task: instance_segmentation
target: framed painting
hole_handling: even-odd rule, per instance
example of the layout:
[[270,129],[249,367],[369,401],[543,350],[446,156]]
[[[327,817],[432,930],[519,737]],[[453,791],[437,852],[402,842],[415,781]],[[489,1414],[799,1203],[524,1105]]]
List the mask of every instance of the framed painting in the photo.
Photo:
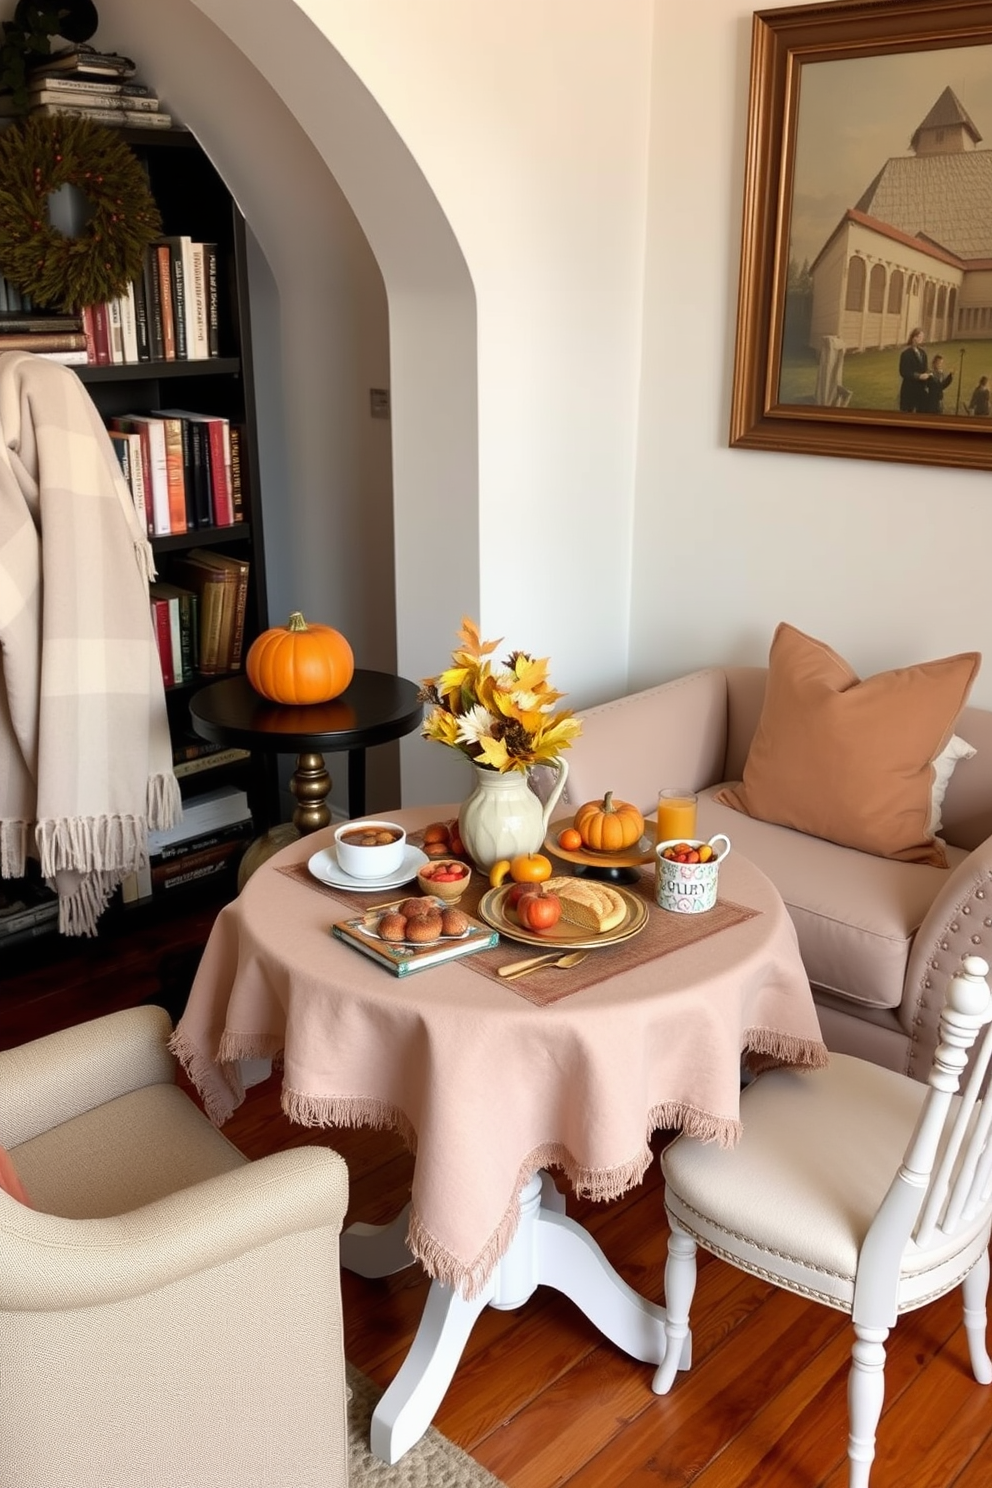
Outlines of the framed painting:
[[738,447],[987,469],[992,468],[992,13],[988,0],[857,0],[755,12],[753,20],[741,263],[730,443]]

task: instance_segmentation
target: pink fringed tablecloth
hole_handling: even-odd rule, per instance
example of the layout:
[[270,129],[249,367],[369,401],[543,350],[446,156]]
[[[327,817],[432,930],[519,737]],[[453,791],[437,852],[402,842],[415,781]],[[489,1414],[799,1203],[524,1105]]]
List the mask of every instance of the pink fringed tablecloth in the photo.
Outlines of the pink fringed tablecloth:
[[[640,1181],[649,1164],[651,1132],[676,1128],[729,1145],[739,1138],[740,1058],[818,1068],[827,1058],[792,924],[779,895],[761,872],[734,852],[721,867],[720,894],[759,913],[681,950],[620,969],[550,1006],[538,1007],[456,960],[402,980],[330,936],[330,925],[355,911],[346,891],[337,898],[313,892],[278,869],[307,859],[331,840],[330,829],[293,843],[263,865],[215,923],[173,1044],[215,1123],[222,1124],[244,1097],[239,1060],[279,1056],[283,1065],[282,1106],[291,1120],[314,1126],[390,1126],[416,1151],[409,1228],[409,1246],[430,1275],[473,1296],[505,1252],[517,1226],[519,1190],[537,1168],[560,1168],[576,1192],[608,1201]],[[454,811],[437,806],[394,813],[410,830]]]

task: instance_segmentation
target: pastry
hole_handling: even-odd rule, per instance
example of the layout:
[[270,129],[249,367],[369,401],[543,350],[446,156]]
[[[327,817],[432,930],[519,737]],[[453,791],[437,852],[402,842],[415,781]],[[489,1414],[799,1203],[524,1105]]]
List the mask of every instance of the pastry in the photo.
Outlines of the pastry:
[[613,929],[622,923],[627,913],[626,900],[610,885],[602,882],[567,876],[559,876],[547,880],[543,885],[544,890],[555,894],[562,903],[562,919],[600,934]]

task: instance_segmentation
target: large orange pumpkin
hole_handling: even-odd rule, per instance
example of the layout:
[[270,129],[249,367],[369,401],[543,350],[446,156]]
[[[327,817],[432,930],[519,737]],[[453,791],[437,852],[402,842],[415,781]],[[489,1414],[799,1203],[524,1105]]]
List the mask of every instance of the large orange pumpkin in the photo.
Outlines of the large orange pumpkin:
[[307,623],[301,612],[292,612],[286,626],[268,629],[258,636],[249,649],[246,659],[246,672],[252,687],[265,698],[278,703],[300,705],[326,702],[340,695],[350,685],[354,672],[354,658],[350,644],[340,632],[326,625]]
[[573,825],[579,832],[585,845],[594,851],[605,852],[621,851],[633,846],[639,839],[644,831],[644,818],[640,811],[629,803],[613,799],[613,793],[608,790],[603,800],[586,803],[575,813]]

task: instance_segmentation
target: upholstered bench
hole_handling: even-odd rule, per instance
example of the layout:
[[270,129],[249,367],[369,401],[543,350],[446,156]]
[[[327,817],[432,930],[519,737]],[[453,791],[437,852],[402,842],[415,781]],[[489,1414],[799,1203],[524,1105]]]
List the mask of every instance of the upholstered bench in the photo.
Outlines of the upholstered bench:
[[741,782],[765,700],[767,667],[712,667],[582,712],[583,732],[570,751],[568,788],[556,815],[611,790],[653,815],[659,787],[686,786],[699,793],[699,835],[726,832],[735,848],[756,863],[776,885],[792,915],[827,1046],[926,1079],[936,1041],[937,1021],[949,980],[967,953],[992,956],[992,712],[965,706],[952,726],[977,752],[957,762],[943,798],[941,834],[948,867],[891,859],[746,815],[716,799],[729,782]]

